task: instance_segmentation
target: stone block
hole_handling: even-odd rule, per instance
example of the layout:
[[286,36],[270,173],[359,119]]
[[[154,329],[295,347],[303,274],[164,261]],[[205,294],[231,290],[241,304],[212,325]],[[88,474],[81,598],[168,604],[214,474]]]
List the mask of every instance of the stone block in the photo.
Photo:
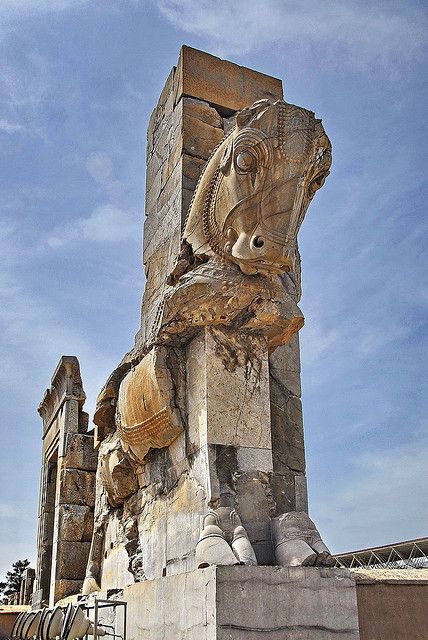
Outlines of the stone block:
[[[62,599],[80,593],[83,582],[83,579],[79,580],[60,579],[55,582],[55,603]],[[53,606],[53,602],[50,604]]]
[[223,130],[212,126],[198,119],[188,115],[184,115],[182,132],[183,140],[183,149],[188,155],[193,156],[207,160],[215,148],[224,137]]
[[290,469],[304,474],[305,469],[305,458],[304,443],[302,410],[300,398],[293,396],[283,394],[280,386],[271,378],[270,382],[271,406],[271,423],[272,437],[273,467],[276,472],[280,474],[287,473]]
[[143,568],[144,574],[148,580],[161,576],[166,567],[166,528],[167,524],[166,517],[167,499],[162,496],[156,500],[148,502],[144,508],[138,519],[138,528],[140,541],[142,552]]
[[[291,471],[287,472],[288,473],[281,474],[274,472],[270,479],[270,484],[274,501],[276,506],[275,515],[279,515],[283,513],[296,510],[296,500],[295,473]],[[308,509],[301,509],[305,511]]]
[[215,607],[216,587],[214,567],[208,570],[196,571],[139,583],[130,586],[125,589],[120,599],[127,600],[127,636],[128,640],[184,640],[216,640]]
[[298,474],[294,476],[295,491],[295,510],[307,512],[308,510],[308,499],[307,480],[305,475]]
[[44,547],[48,546],[52,544],[52,535],[54,519],[54,512],[49,512],[45,511],[39,516],[38,541],[38,545]]
[[272,458],[272,452],[270,448],[265,449],[250,447],[237,447],[237,466],[239,471],[247,472],[256,470],[268,473],[272,471],[273,467]]
[[59,504],[82,505],[93,507],[95,502],[95,472],[84,471],[73,469],[62,469],[60,476],[60,481]]
[[66,504],[59,506],[59,534],[62,540],[67,541],[90,542],[92,538],[93,524],[93,509],[87,506]]
[[281,80],[263,74],[218,58],[187,46],[182,46],[174,82],[175,86],[175,103],[179,101],[182,96],[187,96],[199,99],[207,102],[211,105],[216,105],[230,111],[235,111],[250,105],[257,100],[268,97],[279,98],[283,97]]
[[182,160],[182,167],[183,177],[187,178],[195,183],[198,181],[204,167],[206,163],[205,160],[192,156],[183,153]]
[[259,567],[212,567],[131,585],[125,588],[120,598],[128,603],[128,640],[227,640],[324,640],[359,640],[355,582],[347,570],[338,569]]
[[225,353],[218,334],[209,329],[205,329],[189,344],[187,362],[187,385],[189,420],[189,438],[195,448],[208,444],[217,444],[267,449],[271,447],[268,374],[266,345],[263,339],[248,337],[247,344],[251,343],[252,362],[237,362],[226,366],[224,359]]
[[213,127],[216,127],[222,129],[222,119],[219,113],[205,101],[187,97],[183,97],[181,101],[182,107],[182,115],[190,116],[199,120]]
[[84,434],[66,434],[65,455],[63,459],[63,465],[67,468],[84,470],[85,471],[95,471],[97,466],[98,453],[94,448],[94,440],[92,435]]
[[164,86],[157,105],[151,115],[147,131],[147,143],[148,149],[152,149],[157,140],[161,126],[165,118],[171,117],[174,105],[173,100],[174,90],[174,79],[176,72],[175,68],[173,68],[170,73]]
[[236,507],[249,538],[251,542],[259,564],[272,564],[274,559],[270,527],[270,517],[275,511],[275,503],[273,499],[268,474],[254,471],[250,473],[235,473],[235,492]]
[[279,346],[269,357],[269,366],[270,376],[279,383],[291,394],[298,397],[301,397],[300,362],[300,356],[299,337],[296,333],[288,344]]
[[166,575],[187,572],[195,569],[195,562],[194,555],[200,532],[200,522],[207,509],[206,495],[204,490],[196,483],[194,479],[186,475],[182,477],[174,490],[170,492],[167,498],[166,521]]
[[90,546],[91,542],[78,542],[59,540],[57,544],[56,569],[55,574],[56,580],[83,580],[85,575]]
[[347,570],[298,567],[283,568],[275,567],[217,567],[217,640],[242,640],[268,638],[274,640],[329,640],[333,637],[342,640],[357,640],[359,636],[355,581]]

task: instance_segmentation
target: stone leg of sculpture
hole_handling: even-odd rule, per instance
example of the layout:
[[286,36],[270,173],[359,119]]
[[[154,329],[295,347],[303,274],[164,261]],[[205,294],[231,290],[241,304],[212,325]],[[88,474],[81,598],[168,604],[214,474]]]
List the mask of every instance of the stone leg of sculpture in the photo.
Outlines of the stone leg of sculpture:
[[275,557],[279,566],[308,566],[312,565],[321,566],[333,566],[335,562],[330,553],[327,547],[322,540],[320,535],[313,522],[305,512],[289,512],[277,517],[272,520],[272,535],[275,551]]
[[235,510],[229,507],[220,507],[216,510],[211,510],[205,517],[202,532],[196,548],[196,560],[198,569],[213,565],[234,565],[238,564],[251,565],[257,565],[257,560],[246,531],[241,522],[240,518]]
[[[138,488],[138,484],[134,468],[128,455],[124,450],[119,439],[116,434],[110,434],[100,445],[96,479],[96,493],[94,519],[94,530],[82,593],[87,595],[100,589],[100,580],[107,526],[113,509],[122,506],[125,499],[136,492]],[[135,573],[131,571],[134,575],[139,576],[138,559],[139,554],[138,543],[138,531],[135,523],[131,522],[128,526],[125,535],[127,542],[127,551],[130,558],[131,568],[135,568]]]
[[106,516],[95,525],[93,535],[90,551],[86,574],[82,588],[82,595],[87,595],[100,590],[101,559],[103,554],[105,535],[108,517],[108,513],[106,511]]
[[204,519],[201,535],[196,547],[196,564],[198,568],[203,568],[212,565],[231,565],[240,564],[227,541],[224,533],[220,525],[220,519],[218,515],[215,511],[210,511]]

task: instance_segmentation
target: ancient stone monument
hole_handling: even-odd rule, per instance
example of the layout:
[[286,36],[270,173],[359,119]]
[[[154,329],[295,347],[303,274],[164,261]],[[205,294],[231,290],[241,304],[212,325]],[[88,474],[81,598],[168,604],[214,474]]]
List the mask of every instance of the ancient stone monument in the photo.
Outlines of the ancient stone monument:
[[38,530],[37,572],[34,586],[33,603],[37,605],[48,604],[52,605],[61,598],[79,591],[82,585],[93,531],[93,513],[97,456],[93,446],[93,435],[88,434],[88,414],[82,410],[85,399],[78,360],[73,356],[63,356],[54,372],[51,383],[39,407],[39,412],[43,420],[43,439]]
[[141,325],[134,346],[108,379],[99,396],[94,418],[97,459],[94,528],[82,594],[105,598],[115,588],[128,603],[130,638],[218,638],[358,638],[355,582],[346,570],[330,568],[334,562],[308,514],[301,400],[298,332],[304,322],[298,304],[300,297],[300,258],[296,239],[310,202],[329,174],[332,148],[320,120],[310,111],[284,101],[281,81],[183,46],[177,67],[172,70],[151,118],[147,138],[147,175],[143,257],[147,280],[142,304]]

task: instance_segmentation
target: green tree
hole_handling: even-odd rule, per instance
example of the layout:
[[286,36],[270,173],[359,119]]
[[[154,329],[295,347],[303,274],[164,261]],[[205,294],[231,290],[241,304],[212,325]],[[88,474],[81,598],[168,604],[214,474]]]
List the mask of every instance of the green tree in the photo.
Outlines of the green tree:
[[26,569],[30,564],[29,559],[15,561],[12,566],[12,570],[7,572],[5,582],[0,582],[0,598],[2,603],[7,603],[8,599],[8,596],[15,592],[19,592],[24,573]]

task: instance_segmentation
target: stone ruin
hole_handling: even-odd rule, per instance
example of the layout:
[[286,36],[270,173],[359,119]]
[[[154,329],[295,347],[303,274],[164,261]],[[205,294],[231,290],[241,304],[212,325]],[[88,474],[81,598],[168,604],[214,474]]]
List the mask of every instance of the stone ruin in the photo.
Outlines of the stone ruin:
[[52,377],[51,386],[46,392],[39,408],[43,423],[43,436],[37,548],[37,566],[32,601],[34,606],[45,604],[53,605],[64,596],[80,591],[85,574],[87,561],[93,531],[93,510],[95,498],[95,473],[97,466],[97,453],[94,448],[93,434],[88,433],[88,414],[82,410],[85,399],[78,360],[73,356],[63,356]]
[[300,258],[296,239],[310,202],[329,174],[332,148],[320,120],[310,111],[284,101],[282,81],[183,46],[177,66],[171,71],[149,123],[147,137],[147,174],[143,258],[147,281],[142,302],[141,325],[133,347],[108,379],[97,400],[94,432],[88,432],[78,361],[63,356],[40,408],[44,427],[42,480],[35,602],[52,604],[75,593],[86,599],[119,597],[128,603],[128,638],[205,638],[353,638],[358,637],[355,583],[348,570],[331,568],[335,563],[308,514],[302,415],[298,332],[305,322],[298,304],[300,297]]

